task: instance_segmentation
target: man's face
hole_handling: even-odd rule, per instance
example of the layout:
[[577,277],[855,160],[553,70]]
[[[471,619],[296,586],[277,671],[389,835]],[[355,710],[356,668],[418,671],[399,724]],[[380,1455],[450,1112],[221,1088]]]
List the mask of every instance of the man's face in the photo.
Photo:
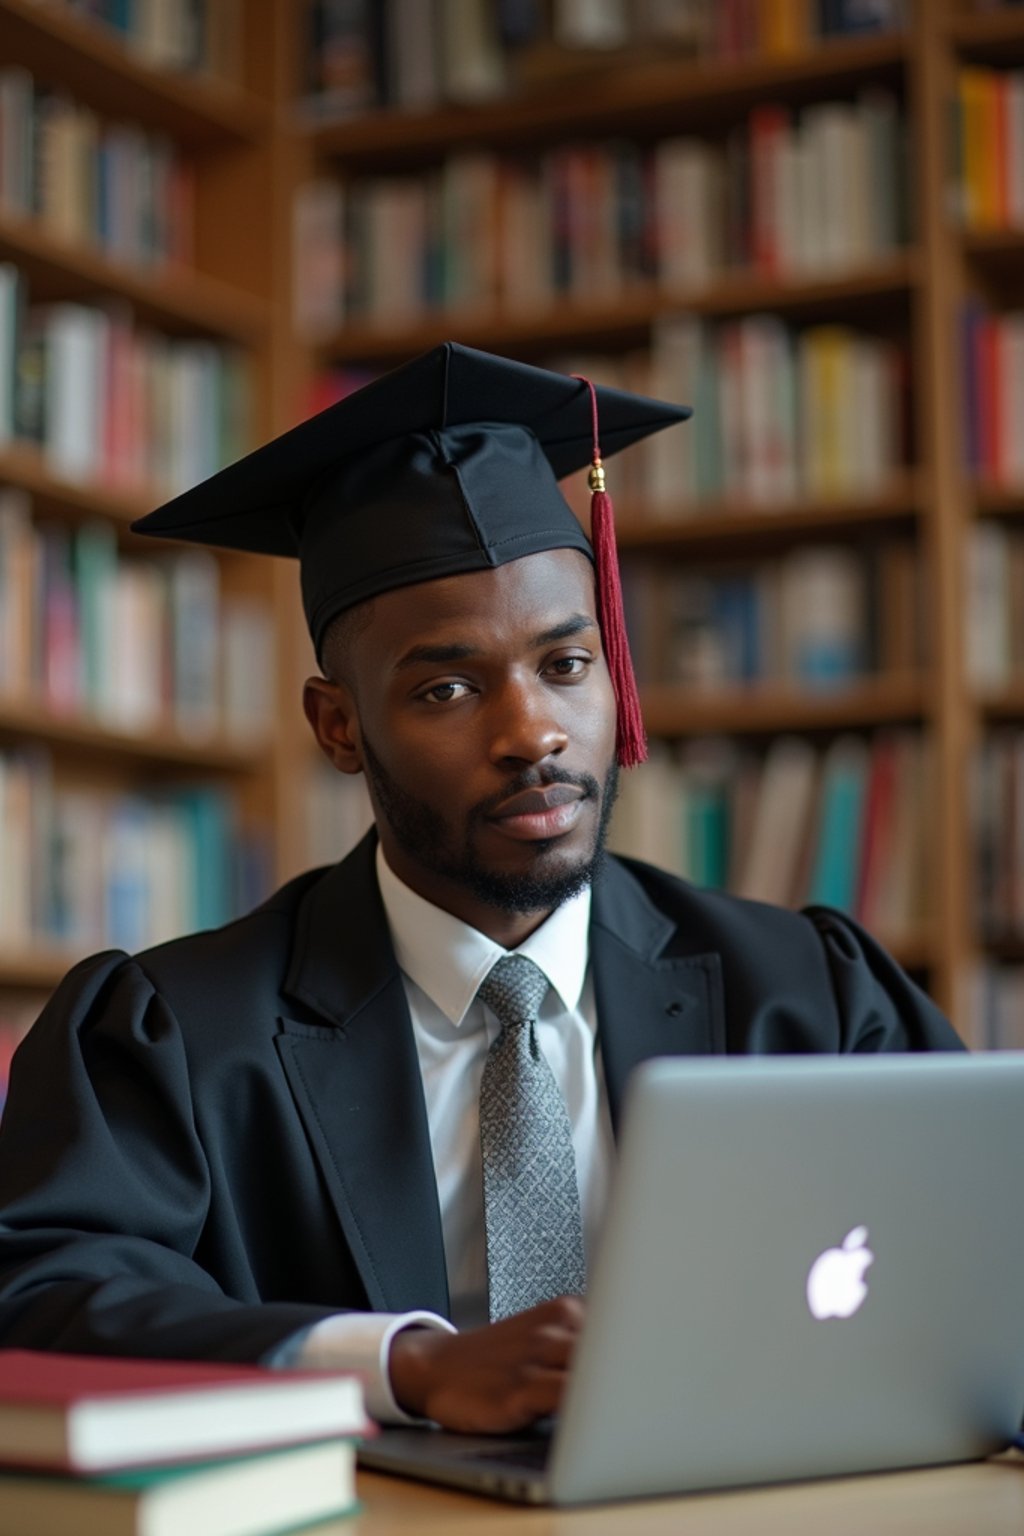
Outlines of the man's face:
[[373,600],[368,622],[353,636],[347,662],[352,764],[366,773],[385,857],[398,876],[423,896],[487,932],[509,934],[509,923],[525,937],[524,915],[543,916],[588,882],[599,854],[615,790],[615,702],[599,638],[591,566],[578,551],[556,550],[522,558],[497,568],[402,588]]

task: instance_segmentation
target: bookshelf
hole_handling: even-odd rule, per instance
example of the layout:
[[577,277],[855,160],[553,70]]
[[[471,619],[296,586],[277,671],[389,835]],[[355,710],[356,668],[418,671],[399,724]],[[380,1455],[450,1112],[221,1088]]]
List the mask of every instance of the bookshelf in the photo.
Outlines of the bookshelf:
[[[981,520],[1024,525],[1022,489],[966,470],[960,317],[966,296],[976,294],[1003,313],[1024,306],[1024,228],[971,228],[957,219],[949,125],[961,64],[1007,68],[1024,61],[1024,11],[977,7],[966,0],[905,5],[905,24],[877,35],[792,41],[783,53],[688,59],[647,42],[604,53],[547,49],[540,69],[516,59],[518,84],[494,100],[439,101],[431,107],[377,106],[323,123],[308,111],[308,174],[333,178],[347,189],[405,175],[424,182],[458,156],[513,154],[529,164],[557,146],[628,141],[648,151],[668,137],[693,137],[720,146],[760,105],[777,103],[795,120],[817,104],[884,92],[898,103],[906,124],[910,223],[899,245],[827,269],[790,271],[731,265],[684,284],[630,273],[613,293],[567,288],[532,302],[507,302],[500,290],[487,301],[417,306],[397,319],[351,307],[341,322],[304,338],[306,365],[313,371],[381,370],[449,336],[542,363],[569,354],[575,364],[627,361],[654,345],[663,317],[681,314],[714,327],[768,313],[801,334],[816,325],[836,325],[902,344],[906,368],[904,452],[875,489],[777,495],[768,508],[730,491],[653,506],[628,469],[613,478],[626,573],[649,564],[701,572],[776,561],[788,551],[811,545],[912,547],[919,572],[927,643],[920,665],[853,677],[829,691],[767,678],[755,686],[647,684],[644,709],[652,736],[680,750],[703,739],[756,748],[793,733],[822,747],[851,732],[867,740],[909,728],[929,753],[928,915],[900,935],[882,934],[979,1044],[986,1038],[978,1004],[977,969],[995,954],[979,930],[970,784],[978,744],[992,725],[1024,727],[1024,699],[1017,679],[986,689],[973,686],[966,668],[966,573],[972,528]],[[701,432],[700,412],[686,431]]]
[[[82,906],[111,907],[110,876],[87,863],[86,831],[113,861],[122,886],[118,899],[140,912],[158,885],[174,886],[179,908],[153,914],[154,932],[173,931],[194,908],[189,881],[209,894],[233,869],[240,890],[224,894],[225,917],[244,892],[249,901],[272,884],[278,806],[287,796],[273,722],[280,577],[267,563],[225,553],[206,570],[218,645],[226,645],[229,616],[263,632],[265,673],[254,681],[269,697],[261,717],[241,710],[241,668],[210,670],[199,714],[181,711],[183,675],[153,717],[132,718],[116,700],[53,695],[48,661],[57,649],[49,550],[69,552],[76,645],[86,647],[85,608],[111,609],[97,654],[103,667],[144,646],[159,621],[163,651],[186,627],[169,605],[179,553],[133,537],[127,528],[201,467],[173,462],[160,419],[171,406],[165,380],[146,423],[154,451],[116,459],[111,452],[87,467],[64,461],[56,444],[70,400],[48,393],[41,433],[28,432],[17,408],[24,329],[39,314],[97,317],[107,330],[94,381],[111,424],[123,413],[123,397],[113,397],[113,348],[129,339],[135,369],[151,344],[158,366],[190,357],[177,388],[210,384],[198,365],[230,356],[240,386],[236,401],[216,395],[225,412],[238,407],[231,435],[208,447],[225,457],[269,435],[278,423],[273,378],[275,251],[243,234],[261,224],[275,155],[273,41],[281,7],[262,0],[244,8],[226,2],[203,12],[211,51],[185,69],[147,57],[144,38],[125,36],[63,3],[0,2],[0,112],[5,150],[0,186],[0,268],[17,290],[0,329],[7,415],[0,422],[0,567],[8,560],[0,627],[0,825],[6,879],[0,897],[0,1034],[19,1030],[75,958],[118,938]],[[93,188],[91,227],[64,227],[60,194],[76,177],[105,187],[106,205]],[[125,154],[167,171],[165,208],[154,190],[126,194]],[[104,584],[90,593],[80,562],[90,538],[105,553]],[[73,902],[45,856],[57,844],[83,883]],[[139,225],[161,218],[171,249],[139,249]],[[19,604],[27,638],[19,661],[9,624]],[[160,615],[141,617],[130,605],[144,588]],[[147,839],[165,861],[143,870]],[[9,887],[31,884],[29,910]]]
[[[692,57],[677,43],[629,37],[618,49],[558,47],[546,36],[516,53],[508,83],[480,97],[414,106],[372,104],[327,119],[304,95],[303,9],[278,0],[224,7],[235,19],[229,78],[157,70],[66,5],[0,0],[0,59],[47,77],[77,100],[173,139],[192,172],[193,257],[186,263],[147,268],[87,242],[62,240],[42,221],[0,204],[0,261],[16,265],[40,300],[120,306],[159,334],[229,345],[245,358],[251,385],[253,440],[293,424],[330,377],[385,370],[448,337],[539,363],[582,363],[629,386],[686,398],[688,389],[655,368],[680,356],[678,323],[709,347],[750,339],[764,316],[799,382],[800,348],[818,331],[878,345],[899,371],[897,447],[873,481],[816,491],[798,455],[793,486],[760,500],[729,480],[730,442],[720,448],[722,485],[677,496],[640,453],[616,462],[613,480],[627,580],[646,567],[707,575],[768,568],[807,548],[912,554],[924,642],[913,664],[859,667],[824,689],[785,676],[703,688],[657,676],[646,688],[648,726],[677,756],[704,742],[725,742],[754,755],[793,735],[823,755],[843,737],[871,744],[906,731],[927,759],[927,911],[882,934],[976,1043],[985,1043],[985,993],[995,968],[1020,965],[1024,940],[986,938],[979,917],[979,862],[972,788],[979,751],[994,730],[1024,730],[1022,681],[977,682],[967,666],[972,534],[982,524],[1024,533],[1024,487],[969,468],[963,313],[968,300],[996,319],[1024,309],[1024,226],[965,223],[950,125],[962,67],[1004,71],[1024,67],[1024,7],[977,7],[969,0],[906,0],[905,24],[871,36],[791,37]],[[764,122],[802,155],[824,107],[843,105],[824,134],[850,134],[835,118],[879,107],[908,156],[902,230],[874,247],[793,263],[793,253],[738,253],[732,226],[727,258],[686,279],[663,253],[619,252],[613,275],[521,291],[505,271],[471,296],[361,306],[348,291],[337,313],[318,300],[316,325],[296,324],[294,296],[314,282],[338,284],[337,250],[294,236],[309,183],[341,188],[344,218],[359,198],[373,211],[376,185],[414,184],[420,197],[441,177],[456,200],[471,186],[495,188],[511,163],[533,199],[550,178],[652,173],[663,145],[681,141],[743,167],[764,150]],[[44,745],[66,779],[135,787],[181,780],[226,786],[252,824],[273,828],[273,874],[280,879],[334,851],[312,844],[305,802],[319,768],[299,707],[298,686],[311,664],[290,568],[223,556],[224,591],[260,598],[272,615],[277,639],[274,727],[265,741],[186,740],[163,724],[138,733],[48,711],[34,700],[0,702],[0,753],[15,743]],[[151,486],[97,485],[63,474],[32,444],[0,444],[0,483],[31,496],[34,517],[73,530],[106,518],[128,556],[127,522],[160,499]],[[50,985],[64,950],[43,943],[15,953],[0,941],[0,997]],[[699,410],[686,443],[710,431]],[[719,358],[716,388],[736,385]],[[459,181],[468,160],[482,181]]]

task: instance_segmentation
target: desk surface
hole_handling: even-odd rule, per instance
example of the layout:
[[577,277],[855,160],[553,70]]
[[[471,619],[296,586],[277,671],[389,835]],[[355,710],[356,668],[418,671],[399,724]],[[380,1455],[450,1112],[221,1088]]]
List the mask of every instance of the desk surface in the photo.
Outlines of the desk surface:
[[679,1499],[643,1501],[570,1511],[528,1509],[437,1489],[380,1474],[359,1473],[359,1488],[364,1510],[353,1520],[318,1526],[323,1536],[386,1536],[407,1532],[412,1536],[470,1536],[483,1529],[495,1536],[620,1536],[627,1528],[631,1536],[770,1536],[907,1536],[918,1532],[933,1536],[1019,1536],[1024,1529],[1024,1459],[868,1477],[825,1481]]

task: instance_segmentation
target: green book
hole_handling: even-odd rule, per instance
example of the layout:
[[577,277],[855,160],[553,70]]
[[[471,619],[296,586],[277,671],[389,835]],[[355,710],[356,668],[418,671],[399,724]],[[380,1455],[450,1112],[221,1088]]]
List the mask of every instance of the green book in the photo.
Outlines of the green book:
[[168,1536],[268,1536],[355,1512],[355,1444],[337,1439],[233,1459],[87,1476],[0,1471],[0,1530],[32,1532],[32,1536]]

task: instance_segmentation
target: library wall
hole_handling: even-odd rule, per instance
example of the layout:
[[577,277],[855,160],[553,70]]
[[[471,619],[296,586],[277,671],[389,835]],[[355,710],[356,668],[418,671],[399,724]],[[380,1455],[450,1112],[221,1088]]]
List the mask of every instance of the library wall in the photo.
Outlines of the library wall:
[[[366,380],[447,337],[695,406],[693,422],[612,461],[627,611],[652,741],[651,763],[629,776],[613,825],[613,845],[758,899],[843,906],[893,949],[977,1045],[1024,1043],[1024,632],[1024,6],[956,0],[770,0],[705,3],[557,0],[508,7],[450,0],[134,5],[0,0],[0,1036],[12,1036],[75,957],[111,943],[131,947],[229,915],[296,870],[344,852],[368,822],[365,793],[318,761],[296,700],[311,659],[288,566],[138,541],[130,518]],[[585,517],[585,486],[566,489]]]

